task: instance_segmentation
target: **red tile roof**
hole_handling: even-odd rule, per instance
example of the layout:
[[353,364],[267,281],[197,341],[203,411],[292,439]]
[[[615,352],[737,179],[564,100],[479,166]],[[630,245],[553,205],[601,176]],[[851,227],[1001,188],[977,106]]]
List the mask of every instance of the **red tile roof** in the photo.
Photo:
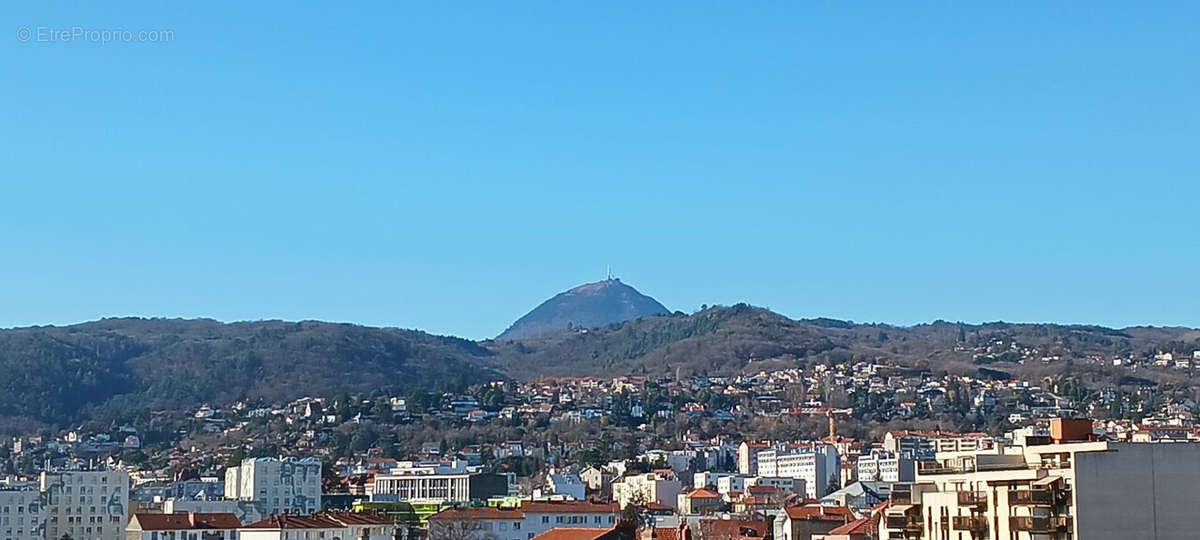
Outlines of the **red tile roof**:
[[191,530],[206,529],[231,530],[240,528],[241,524],[236,515],[229,513],[175,513],[171,514],[153,513],[136,513],[134,517],[143,531],[170,530]]
[[596,540],[608,534],[613,532],[613,529],[574,527],[571,528],[557,527],[534,537],[535,540]]
[[848,522],[856,518],[848,507],[840,506],[810,505],[805,506],[795,506],[786,508],[785,510],[789,518],[797,520],[813,520],[836,521]]
[[344,528],[351,525],[390,525],[394,523],[385,516],[366,513],[332,512],[305,515],[295,515],[291,514],[273,515],[263,520],[245,526],[244,528],[259,529],[335,529]]
[[877,533],[878,531],[876,519],[866,518],[861,518],[831,530],[826,534],[835,535],[861,535]]
[[721,495],[706,489],[701,488],[697,488],[687,494],[686,497],[690,499],[694,498],[699,499],[717,499],[721,498]]
[[750,538],[764,538],[768,529],[765,521],[714,519],[704,519],[697,522],[701,533],[699,538],[723,538],[727,539]]

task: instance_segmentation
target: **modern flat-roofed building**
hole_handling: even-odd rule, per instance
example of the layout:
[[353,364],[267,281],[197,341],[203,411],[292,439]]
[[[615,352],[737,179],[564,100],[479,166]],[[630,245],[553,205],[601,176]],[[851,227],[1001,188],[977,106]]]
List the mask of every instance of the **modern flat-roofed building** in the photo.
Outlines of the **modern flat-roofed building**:
[[0,532],[3,532],[5,540],[43,540],[46,526],[39,487],[36,482],[22,483],[4,484],[0,489]]
[[259,516],[265,516],[287,512],[294,514],[307,514],[321,509],[321,482],[322,474],[320,461],[310,458],[297,458],[293,457],[267,458],[246,458],[240,465],[226,469],[224,491],[226,498],[253,502]]
[[1200,500],[1200,444],[1183,443],[1161,444],[1114,443],[1091,440],[1091,420],[1053,420],[1050,441],[1028,439],[1026,446],[998,447],[986,450],[937,454],[935,462],[921,463],[914,483],[893,485],[890,502],[879,523],[882,538],[926,539],[943,537],[1060,540],[1195,539],[1200,528],[1200,514],[1194,511],[1195,501]]
[[484,473],[469,467],[434,464],[424,465],[403,461],[400,466],[388,473],[376,475],[372,487],[371,500],[381,502],[441,503],[485,500],[491,497],[502,496],[508,494],[508,481],[504,475]]
[[45,503],[43,511],[45,522],[45,539],[60,539],[64,534],[75,540],[120,540],[124,539],[128,516],[129,475],[126,471],[110,470],[66,470],[50,472],[43,472],[40,477],[40,488],[45,494]]

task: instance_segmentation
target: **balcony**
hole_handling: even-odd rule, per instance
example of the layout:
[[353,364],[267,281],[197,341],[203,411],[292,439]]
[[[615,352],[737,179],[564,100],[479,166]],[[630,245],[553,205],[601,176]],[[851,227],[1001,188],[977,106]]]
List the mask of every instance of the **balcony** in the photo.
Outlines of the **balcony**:
[[982,491],[961,491],[957,493],[957,502],[959,506],[985,506],[987,503],[987,493]]
[[890,515],[885,517],[885,524],[887,528],[891,530],[912,531],[922,531],[922,525],[921,521],[908,516],[902,516]]
[[1050,506],[1054,504],[1054,495],[1051,491],[1042,489],[1018,490],[1009,492],[1009,498],[1010,504],[1026,506]]
[[987,518],[970,516],[954,516],[952,519],[952,528],[959,531],[982,532],[988,530],[988,523]]
[[1035,533],[1049,533],[1070,530],[1074,524],[1071,516],[1014,516],[1010,518],[1010,528],[1015,531]]

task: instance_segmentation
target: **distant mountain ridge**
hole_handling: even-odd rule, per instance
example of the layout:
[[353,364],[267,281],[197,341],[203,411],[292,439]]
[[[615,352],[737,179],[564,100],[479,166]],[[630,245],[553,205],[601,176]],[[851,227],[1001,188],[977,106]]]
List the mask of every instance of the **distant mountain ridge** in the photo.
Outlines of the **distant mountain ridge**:
[[[108,319],[68,326],[0,329],[0,433],[28,432],[39,427],[84,422],[108,424],[160,410],[183,410],[206,403],[220,407],[245,399],[278,403],[305,396],[328,396],[338,391],[392,393],[417,387],[442,393],[495,379],[527,379],[544,376],[579,376],[731,374],[845,362],[872,362],[884,369],[1004,378],[1009,375],[1035,381],[1047,376],[1074,376],[1096,388],[1123,385],[1193,385],[1193,371],[1168,367],[1133,371],[1110,361],[1116,357],[1152,358],[1157,352],[1176,352],[1181,359],[1200,349],[1200,329],[1164,327],[1132,327],[1116,329],[1085,325],[1003,323],[968,324],[939,321],[907,327],[825,319],[792,319],[762,308],[742,304],[712,307],[695,313],[635,318],[606,324],[579,322],[592,330],[551,332],[528,339],[473,341],[409,330],[316,322],[265,321],[226,323],[204,319]],[[596,294],[625,297],[632,286],[602,282],[566,291],[568,304]],[[661,306],[656,302],[645,312],[656,313]]]
[[655,299],[643,294],[616,278],[610,278],[602,281],[581,285],[556,295],[538,306],[515,322],[495,339],[502,340],[517,340],[533,338],[575,327],[594,328],[641,318],[670,314],[669,310]]

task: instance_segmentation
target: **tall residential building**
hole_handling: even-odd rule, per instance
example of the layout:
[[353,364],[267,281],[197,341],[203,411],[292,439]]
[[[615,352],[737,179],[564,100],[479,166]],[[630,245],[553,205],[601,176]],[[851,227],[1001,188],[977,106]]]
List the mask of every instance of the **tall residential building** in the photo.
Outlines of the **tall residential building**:
[[313,458],[286,457],[281,459],[273,458],[246,458],[240,465],[226,469],[224,490],[226,498],[252,502],[259,516],[268,516],[272,514],[281,514],[285,511],[294,514],[306,514],[321,510],[321,463]]
[[818,445],[814,448],[793,451],[789,450],[771,449],[758,452],[758,474],[762,476],[804,479],[807,498],[820,498],[833,491],[830,487],[840,479],[840,461],[838,452],[834,447],[827,445]]
[[758,475],[758,452],[768,449],[768,445],[764,443],[755,443],[743,441],[738,447],[737,456],[738,473],[748,476]]
[[1135,539],[1180,540],[1196,538],[1200,525],[1200,513],[1195,512],[1195,501],[1200,500],[1200,444],[1147,444],[1092,441],[1090,420],[1054,420],[1049,440],[1026,439],[1026,445],[968,452],[939,454],[935,462],[920,465],[915,483],[893,485],[890,504],[881,520],[881,537],[901,539],[967,539],[1112,540]]
[[34,482],[18,484],[7,484],[0,487],[0,532],[4,533],[5,540],[40,540],[44,539],[45,525],[44,514],[41,504],[39,486]]
[[40,479],[40,488],[45,494],[45,503],[43,511],[45,522],[45,538],[58,539],[65,534],[76,540],[119,540],[124,539],[128,516],[128,494],[130,478],[127,472],[112,470],[97,470],[93,471],[66,471],[42,472]]
[[859,457],[856,466],[856,478],[861,481],[884,482],[892,483],[899,482],[912,482],[915,478],[917,462],[910,453],[897,453],[876,449],[865,455]]

